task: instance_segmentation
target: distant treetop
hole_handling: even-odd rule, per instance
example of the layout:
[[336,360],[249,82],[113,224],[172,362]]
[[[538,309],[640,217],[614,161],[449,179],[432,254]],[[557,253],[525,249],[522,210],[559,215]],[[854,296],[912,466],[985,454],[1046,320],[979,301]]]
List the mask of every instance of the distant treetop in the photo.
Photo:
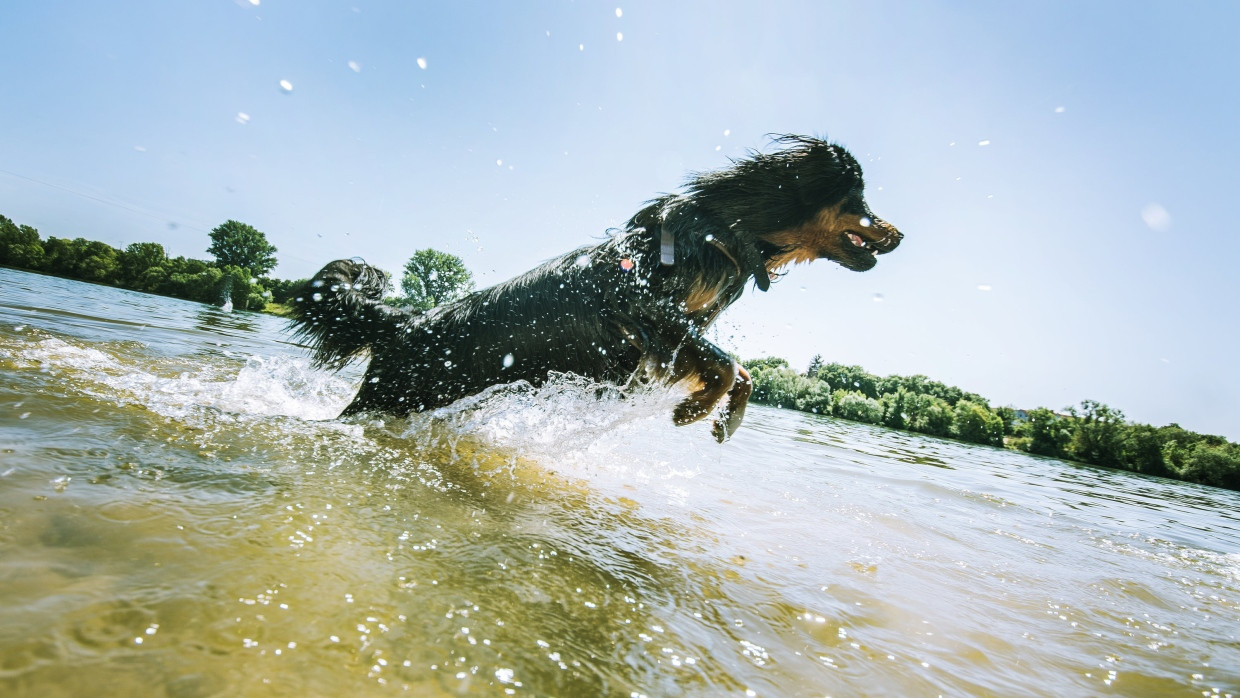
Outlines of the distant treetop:
[[247,224],[230,219],[212,230],[209,234],[212,242],[206,251],[216,257],[219,267],[234,266],[249,270],[254,277],[263,277],[276,266],[277,261],[274,254],[278,249],[268,242],[264,233]]

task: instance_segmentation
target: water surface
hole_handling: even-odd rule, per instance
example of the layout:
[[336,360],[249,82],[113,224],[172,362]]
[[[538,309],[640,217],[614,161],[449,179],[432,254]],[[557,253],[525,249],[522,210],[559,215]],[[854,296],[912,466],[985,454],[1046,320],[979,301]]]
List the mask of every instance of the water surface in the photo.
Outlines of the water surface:
[[706,426],[671,427],[672,395],[595,399],[591,387],[565,377],[538,391],[514,386],[414,419],[335,419],[361,376],[356,368],[339,376],[313,370],[276,318],[0,269],[0,695],[651,695],[1185,695],[1240,693],[1240,494],[773,409],[751,408],[745,427],[726,445],[715,445]]

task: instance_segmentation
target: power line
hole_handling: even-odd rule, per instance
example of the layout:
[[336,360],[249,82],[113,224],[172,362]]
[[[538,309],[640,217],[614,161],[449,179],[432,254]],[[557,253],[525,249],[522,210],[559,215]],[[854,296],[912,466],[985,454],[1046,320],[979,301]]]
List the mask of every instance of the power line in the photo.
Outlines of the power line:
[[99,197],[67,186],[41,180],[9,171],[0,169],[0,173],[18,179],[56,189],[87,199],[118,208],[165,223],[174,222],[179,227],[184,227],[199,232],[208,233],[208,230],[194,225],[184,224],[174,221],[169,217],[156,214],[152,212],[121,201]]

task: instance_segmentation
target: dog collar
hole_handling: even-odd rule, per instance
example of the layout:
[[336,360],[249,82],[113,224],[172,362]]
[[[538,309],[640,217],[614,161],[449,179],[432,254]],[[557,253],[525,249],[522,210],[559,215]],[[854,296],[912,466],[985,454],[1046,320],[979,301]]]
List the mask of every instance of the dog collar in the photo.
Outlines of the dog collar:
[[742,244],[740,259],[729,251],[724,244],[712,235],[707,235],[707,241],[728,257],[736,267],[738,275],[743,277],[752,276],[757,287],[764,292],[770,288],[770,279],[763,256],[758,252],[754,246]]
[[[769,275],[766,269],[765,263],[760,254],[751,254],[749,274],[753,276],[756,284],[760,290],[766,292],[769,288],[770,282]],[[747,275],[739,260],[727,248],[724,244],[712,235],[706,235],[706,241],[727,257],[735,265],[738,275],[743,277]]]
[[[770,277],[763,257],[753,244],[742,244],[740,259],[729,251],[726,246],[712,235],[708,233],[706,241],[727,257],[736,267],[738,276],[752,275],[756,285],[763,292],[770,289]],[[660,263],[664,266],[671,266],[675,264],[675,234],[670,226],[666,222],[670,212],[675,204],[669,204],[663,211],[660,217]]]

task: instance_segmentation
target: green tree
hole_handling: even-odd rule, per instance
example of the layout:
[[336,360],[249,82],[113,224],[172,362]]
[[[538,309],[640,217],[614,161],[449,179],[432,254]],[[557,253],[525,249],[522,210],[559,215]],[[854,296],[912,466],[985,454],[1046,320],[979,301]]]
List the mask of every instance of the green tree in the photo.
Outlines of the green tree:
[[953,419],[953,434],[962,440],[985,445],[999,446],[1003,444],[1004,431],[1002,418],[985,406],[977,403],[962,399],[955,404]]
[[264,284],[271,293],[271,299],[277,303],[287,303],[293,295],[294,292],[309,282],[309,279],[289,280],[268,278],[264,280]]
[[838,391],[846,391],[859,392],[870,398],[877,398],[879,394],[877,388],[877,378],[859,366],[846,366],[836,363],[830,363],[820,367],[816,373],[818,378],[827,382],[833,392]]
[[460,258],[453,255],[429,248],[415,252],[405,265],[401,285],[404,295],[401,304],[416,310],[426,310],[464,296],[475,288],[472,276]]
[[1184,466],[1178,473],[1179,477],[1187,481],[1240,490],[1240,448],[1233,444],[1222,446],[1214,446],[1204,442],[1197,442],[1189,452]]
[[926,394],[916,394],[910,399],[908,407],[908,428],[913,431],[930,435],[943,437],[950,436],[954,417],[951,405],[943,399],[934,395]]
[[222,269],[223,275],[216,290],[214,300],[208,301],[219,305],[226,293],[234,310],[248,310],[259,311],[265,307],[266,300],[262,293],[266,290],[250,276],[249,270],[237,266],[229,265]]
[[143,242],[129,244],[120,254],[117,280],[119,284],[127,288],[144,292],[154,292],[167,275],[163,267],[167,261],[166,251],[161,244],[152,242]]
[[1133,425],[1126,430],[1123,439],[1123,467],[1129,471],[1161,476],[1176,475],[1168,467],[1163,453],[1164,437],[1161,430],[1148,425]]
[[805,376],[811,378],[816,378],[819,371],[822,367],[823,363],[821,354],[815,354],[812,358],[806,370]]
[[871,424],[882,424],[884,415],[884,408],[877,400],[857,391],[844,391],[833,392],[833,414],[839,418]]
[[44,250],[37,229],[26,225],[18,225],[3,215],[0,215],[0,264],[27,269],[40,269],[44,259]]
[[119,251],[105,243],[87,240],[81,237],[70,240],[50,236],[44,245],[44,257],[43,270],[55,275],[99,283],[114,283],[119,269]]
[[278,249],[267,241],[265,234],[249,225],[231,219],[211,230],[209,234],[212,243],[206,251],[215,257],[220,267],[235,266],[247,270],[255,277],[263,277],[278,264],[274,254]]
[[750,372],[754,387],[751,400],[759,404],[767,404],[807,412],[822,414],[831,414],[831,395],[829,387],[824,382],[799,375],[781,359],[776,359],[774,365],[765,365],[761,363],[769,360],[760,359],[755,361],[747,362],[746,367]]
[[1073,437],[1073,423],[1071,418],[1062,416],[1046,408],[1036,408],[1027,412],[1028,420],[1024,426],[1022,435],[1028,438],[1027,449],[1030,453],[1061,458],[1068,456],[1067,448]]
[[1102,403],[1092,400],[1084,400],[1081,404],[1081,411],[1079,416],[1075,409],[1069,411],[1077,418],[1075,432],[1069,446],[1069,452],[1076,459],[1084,462],[1111,467],[1122,467],[1122,443],[1124,427],[1123,413]]
[[998,417],[1002,420],[1003,428],[1003,432],[1005,436],[1013,436],[1016,432],[1016,426],[1018,418],[1018,412],[1014,407],[1008,406],[1001,406],[993,410]]
[[883,424],[889,428],[903,430],[908,428],[910,404],[914,396],[902,387],[889,392],[884,393],[880,399],[880,403],[883,408]]
[[786,360],[778,357],[765,357],[761,358],[745,360],[742,364],[746,369],[752,372],[760,368],[789,368],[790,366]]

